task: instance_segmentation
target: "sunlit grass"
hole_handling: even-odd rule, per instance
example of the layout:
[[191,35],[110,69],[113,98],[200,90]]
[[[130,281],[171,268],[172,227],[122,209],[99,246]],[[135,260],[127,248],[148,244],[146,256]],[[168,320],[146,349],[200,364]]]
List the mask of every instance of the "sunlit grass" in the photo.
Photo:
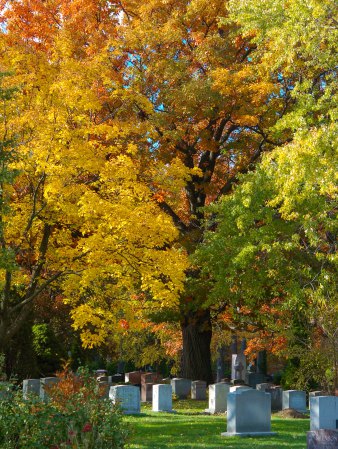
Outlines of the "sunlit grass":
[[309,419],[285,419],[272,416],[272,431],[277,432],[274,436],[256,438],[250,437],[243,438],[237,437],[222,437],[221,433],[226,431],[226,419],[224,415],[207,415],[202,413],[207,406],[207,401],[191,401],[174,401],[173,406],[177,413],[152,413],[150,405],[142,406],[142,414],[138,416],[126,416],[125,420],[131,424],[133,432],[129,447],[131,449],[221,449],[225,448],[244,449],[280,449],[285,448],[306,449],[306,433],[309,429]]

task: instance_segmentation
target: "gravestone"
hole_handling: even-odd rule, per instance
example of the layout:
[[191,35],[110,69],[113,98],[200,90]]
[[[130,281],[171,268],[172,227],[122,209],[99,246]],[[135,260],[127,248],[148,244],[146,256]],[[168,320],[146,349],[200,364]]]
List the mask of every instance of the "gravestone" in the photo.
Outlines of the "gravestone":
[[191,399],[198,400],[205,400],[206,398],[206,382],[204,381],[193,381],[191,385]]
[[107,399],[109,398],[109,394],[110,388],[113,384],[112,382],[104,381],[99,381],[98,383],[98,387],[101,399]]
[[121,383],[125,381],[125,376],[126,375],[117,373],[115,374],[109,377],[111,377],[111,382],[114,383]]
[[283,391],[283,409],[287,409],[291,408],[299,412],[303,413],[307,411],[306,404],[306,393],[305,391],[297,390],[285,390],[287,391]]
[[241,390],[247,390],[252,388],[246,385],[235,385],[230,387],[230,392],[235,392]]
[[8,382],[0,382],[0,400],[5,400],[10,398],[12,394],[12,392],[11,390]]
[[310,397],[310,430],[331,429],[338,430],[338,397],[334,396],[319,396],[315,397]]
[[47,402],[49,398],[48,390],[57,384],[60,380],[59,378],[55,377],[48,377],[44,378],[41,378],[40,381],[40,399],[43,401]]
[[142,383],[141,388],[141,402],[150,402],[152,401],[153,391],[153,383]]
[[97,379],[98,382],[108,382],[109,380],[109,376],[101,375],[102,376],[98,376]]
[[271,430],[271,398],[269,394],[261,391],[250,389],[245,390],[239,389],[234,392],[228,394],[227,403],[227,432],[221,434],[224,436],[257,436],[271,435],[275,434]]
[[270,388],[266,388],[265,392],[270,394],[271,396],[271,410],[274,411],[281,411],[283,407],[283,391],[282,387],[278,386],[273,386]]
[[311,431],[307,432],[307,449],[338,449],[338,431],[330,429],[321,429],[319,430]]
[[328,393],[324,391],[313,391],[309,392],[309,398],[313,397],[322,396],[328,396]]
[[256,387],[255,388],[260,391],[266,391],[266,389],[268,389],[272,387],[274,385],[271,383],[266,382],[262,383],[256,384]]
[[124,414],[139,414],[141,405],[140,404],[140,391],[139,387],[131,385],[118,385],[110,387],[109,398],[112,400],[113,404],[119,405]]
[[169,384],[157,384],[153,386],[153,387],[152,410],[156,412],[172,412],[172,386]]
[[232,380],[237,379],[241,379],[245,382],[246,366],[246,356],[242,353],[238,353],[240,354],[233,354],[232,357],[232,363],[231,376]]
[[129,383],[133,385],[141,385],[141,375],[144,374],[143,372],[139,371],[133,371],[135,372],[131,372],[125,373],[125,383]]
[[23,380],[23,398],[26,399],[27,399],[30,394],[34,394],[38,396],[40,395],[40,379],[27,379]]
[[191,391],[191,380],[182,378],[175,378],[171,380],[171,384],[173,393],[174,394],[179,398],[182,399],[186,399],[190,393]]
[[211,414],[220,413],[224,413],[227,409],[227,398],[231,385],[226,383],[218,383],[209,385],[209,408],[204,411]]
[[160,383],[162,379],[162,377],[160,374],[152,372],[147,372],[149,373],[142,373],[141,376],[141,384],[148,383],[153,383],[151,384]]
[[232,381],[231,379],[231,384],[234,385],[245,385],[245,381],[242,379],[233,379]]
[[265,383],[266,379],[266,378],[265,374],[256,372],[249,372],[247,373],[246,374],[246,382],[250,387],[255,388],[257,384]]

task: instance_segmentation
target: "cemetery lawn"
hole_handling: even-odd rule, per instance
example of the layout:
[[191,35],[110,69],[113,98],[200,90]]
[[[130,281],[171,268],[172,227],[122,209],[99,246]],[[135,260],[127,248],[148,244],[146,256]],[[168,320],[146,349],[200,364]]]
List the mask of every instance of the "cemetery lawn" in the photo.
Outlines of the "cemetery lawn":
[[277,433],[277,435],[266,437],[222,437],[221,433],[226,431],[226,421],[224,415],[208,415],[202,414],[207,406],[207,401],[182,400],[173,402],[173,408],[178,413],[156,413],[151,411],[151,405],[142,404],[141,415],[129,415],[124,418],[126,422],[130,423],[132,435],[127,449],[229,449],[282,449],[286,448],[299,449],[306,449],[306,433],[310,428],[309,419],[286,419],[272,416],[272,431]]

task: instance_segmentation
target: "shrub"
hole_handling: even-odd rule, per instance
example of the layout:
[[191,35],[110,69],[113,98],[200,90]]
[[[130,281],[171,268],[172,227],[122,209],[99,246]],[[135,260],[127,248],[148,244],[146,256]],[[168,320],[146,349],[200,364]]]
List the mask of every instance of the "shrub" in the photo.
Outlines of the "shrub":
[[122,416],[119,410],[113,407],[110,401],[102,398],[102,394],[99,390],[96,381],[83,372],[79,376],[66,371],[60,374],[61,381],[47,391],[51,399],[46,403],[41,402],[39,398],[32,396],[24,400],[21,392],[13,393],[12,398],[0,401],[0,448],[5,449],[61,449],[65,448],[84,449],[124,449],[129,431],[122,422]]

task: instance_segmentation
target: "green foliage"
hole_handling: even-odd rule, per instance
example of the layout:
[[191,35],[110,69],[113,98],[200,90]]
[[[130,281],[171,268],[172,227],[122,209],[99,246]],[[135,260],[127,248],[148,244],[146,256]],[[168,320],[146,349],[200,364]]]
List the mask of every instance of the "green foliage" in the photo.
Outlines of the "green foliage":
[[47,403],[42,403],[38,397],[32,396],[24,400],[21,392],[14,394],[12,398],[0,401],[0,448],[5,449],[27,449],[31,448],[38,449],[65,448],[70,446],[74,448],[99,449],[124,449],[128,432],[125,426],[121,424],[122,416],[119,411],[113,408],[110,401],[101,399],[95,380],[91,378],[83,371],[80,377],[72,377],[69,373],[64,375],[59,385],[48,392],[52,399]]

